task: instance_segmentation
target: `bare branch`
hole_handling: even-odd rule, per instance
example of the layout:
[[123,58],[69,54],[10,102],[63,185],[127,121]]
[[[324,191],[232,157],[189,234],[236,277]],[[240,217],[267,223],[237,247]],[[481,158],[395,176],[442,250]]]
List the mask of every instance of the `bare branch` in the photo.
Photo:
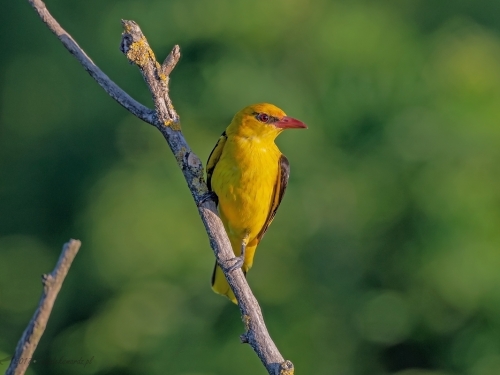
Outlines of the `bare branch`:
[[42,275],[42,282],[44,289],[37,309],[17,345],[15,353],[7,370],[5,375],[21,375],[26,372],[39,341],[43,334],[50,316],[54,303],[61,288],[63,282],[76,255],[81,245],[81,241],[72,239],[64,245],[58,261],[52,273]]
[[110,96],[137,117],[150,124],[155,124],[154,112],[138,102],[131,97],[116,84],[110,80],[108,76],[101,71],[79,46],[74,40],[59,24],[48,11],[44,3],[40,0],[28,0],[43,21],[48,27],[59,39],[70,53],[81,63],[84,68]]
[[[237,299],[246,330],[242,341],[250,344],[261,360],[270,375],[292,375],[294,371],[293,364],[289,361],[285,361],[268,333],[260,307],[240,269],[228,273],[229,264],[234,255],[230,242],[220,219],[213,199],[207,195],[208,190],[204,178],[203,166],[199,158],[192,152],[181,131],[180,121],[169,96],[169,75],[179,59],[180,55],[179,47],[175,46],[162,65],[158,63],[153,52],[138,25],[133,21],[121,20],[125,30],[122,35],[121,49],[130,62],[138,66],[151,93],[155,104],[154,115],[144,116],[136,115],[147,122],[156,126],[163,135],[171,149],[185,178],[197,206],[218,263],[221,267]],[[72,53],[111,96],[114,94],[107,90],[113,83],[92,63],[92,67],[106,78],[104,86],[88,68],[90,60],[80,48],[49,14],[41,0],[29,0],[43,20],[60,39],[68,50]],[[135,114],[130,108],[137,108],[127,102],[132,98],[120,94],[121,101],[115,98],[124,107]]]

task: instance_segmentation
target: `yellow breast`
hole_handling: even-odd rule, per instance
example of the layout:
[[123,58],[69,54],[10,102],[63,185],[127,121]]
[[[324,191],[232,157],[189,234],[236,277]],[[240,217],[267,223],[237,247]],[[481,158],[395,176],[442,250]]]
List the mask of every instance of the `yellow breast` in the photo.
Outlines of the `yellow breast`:
[[214,170],[212,178],[212,187],[219,199],[219,208],[223,222],[230,235],[242,238],[248,235],[249,242],[256,237],[262,228],[269,213],[270,205],[274,187],[278,174],[278,164],[281,153],[274,142],[266,142],[256,139],[237,137],[231,137],[227,141],[219,161]]

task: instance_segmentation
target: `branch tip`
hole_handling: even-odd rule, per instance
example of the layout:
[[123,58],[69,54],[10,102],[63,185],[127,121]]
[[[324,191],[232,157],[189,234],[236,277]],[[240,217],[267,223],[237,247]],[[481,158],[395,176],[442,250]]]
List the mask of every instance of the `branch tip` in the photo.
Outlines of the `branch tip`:
[[124,30],[122,36],[120,47],[121,52],[125,54],[130,63],[136,64],[141,70],[145,69],[145,66],[152,61],[156,63],[155,56],[139,26],[133,20],[121,20],[122,25]]
[[46,288],[50,288],[54,281],[54,280],[51,274],[43,274],[42,277],[42,283],[45,289]]
[[280,364],[279,371],[279,375],[294,375],[294,366],[292,362],[288,360],[285,360],[284,362]]
[[249,340],[247,334],[244,334],[240,335],[240,340],[242,344],[250,343],[249,342]]
[[164,75],[168,77],[172,71],[175,67],[179,60],[181,55],[180,53],[180,49],[179,45],[175,45],[169,54],[165,59],[162,65],[162,71]]

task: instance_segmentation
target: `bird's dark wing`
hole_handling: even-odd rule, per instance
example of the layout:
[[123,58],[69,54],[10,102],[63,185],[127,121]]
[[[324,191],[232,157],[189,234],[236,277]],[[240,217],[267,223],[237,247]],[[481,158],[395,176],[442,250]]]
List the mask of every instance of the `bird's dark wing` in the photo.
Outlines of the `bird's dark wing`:
[[209,156],[206,169],[207,173],[207,184],[209,191],[212,191],[211,180],[213,172],[221,156],[224,146],[226,142],[227,138],[225,130],[220,137],[217,143]]
[[283,197],[288,183],[290,169],[288,159],[282,154],[279,160],[278,173],[277,180],[274,187],[268,216],[264,225],[257,237],[257,240],[260,241],[263,237],[269,226],[273,220]]

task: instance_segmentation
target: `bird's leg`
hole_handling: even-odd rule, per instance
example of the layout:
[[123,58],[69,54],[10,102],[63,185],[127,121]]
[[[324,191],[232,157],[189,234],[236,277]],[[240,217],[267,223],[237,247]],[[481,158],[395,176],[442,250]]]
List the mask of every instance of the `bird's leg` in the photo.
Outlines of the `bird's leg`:
[[245,238],[242,242],[241,248],[241,252],[240,256],[235,257],[229,260],[233,262],[235,263],[227,268],[227,272],[231,272],[242,267],[244,263],[246,246],[246,243]]
[[241,241],[241,252],[239,256],[229,259],[229,263],[234,263],[230,266],[227,266],[226,269],[227,272],[232,272],[237,269],[242,267],[244,262],[245,262],[245,251],[247,247],[248,237],[248,233],[243,239],[243,241]]
[[217,206],[218,204],[218,197],[215,192],[211,191],[205,192],[207,193],[202,194],[198,200],[197,205],[199,207],[204,203],[209,200],[213,200]]

